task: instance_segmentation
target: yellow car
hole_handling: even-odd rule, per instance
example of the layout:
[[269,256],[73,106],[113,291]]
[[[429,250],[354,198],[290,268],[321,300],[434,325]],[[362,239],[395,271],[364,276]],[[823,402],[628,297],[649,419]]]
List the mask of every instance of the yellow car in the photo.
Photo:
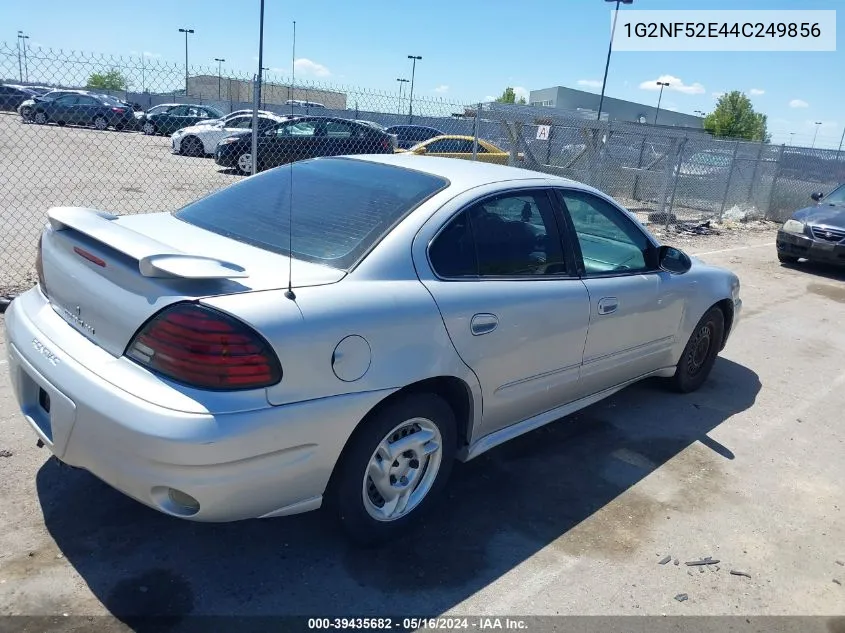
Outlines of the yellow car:
[[[474,137],[461,135],[440,135],[422,142],[407,150],[397,149],[396,153],[411,153],[430,156],[455,158],[472,160],[473,152]],[[487,141],[478,139],[477,160],[484,162],[508,165],[509,153]],[[517,157],[521,160],[524,156],[520,153]]]

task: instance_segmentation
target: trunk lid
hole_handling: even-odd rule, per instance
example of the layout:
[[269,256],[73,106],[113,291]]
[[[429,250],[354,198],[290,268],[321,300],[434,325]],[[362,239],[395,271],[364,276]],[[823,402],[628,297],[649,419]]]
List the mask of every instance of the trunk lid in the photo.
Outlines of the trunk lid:
[[[215,234],[177,219],[168,212],[120,217],[87,208],[61,207],[48,211],[50,225],[43,233],[41,255],[46,293],[55,312],[87,338],[116,357],[123,354],[128,344],[141,325],[162,308],[177,301],[287,287],[290,258]],[[294,259],[292,269],[294,288],[335,283],[344,277],[344,271]]]

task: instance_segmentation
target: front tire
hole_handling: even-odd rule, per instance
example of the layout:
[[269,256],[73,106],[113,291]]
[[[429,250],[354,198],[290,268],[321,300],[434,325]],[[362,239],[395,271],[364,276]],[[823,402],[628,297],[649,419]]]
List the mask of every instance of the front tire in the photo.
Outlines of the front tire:
[[240,174],[248,176],[252,174],[252,158],[251,153],[244,153],[239,156],[236,163],[237,170]]
[[205,155],[204,147],[202,142],[198,137],[189,136],[182,140],[180,147],[180,154],[192,157],[201,157]]
[[32,109],[29,107],[23,107],[20,111],[20,115],[25,122],[30,122],[32,119]]
[[44,125],[48,123],[48,118],[45,112],[35,112],[33,119],[35,123],[40,125]]
[[725,319],[722,310],[717,307],[713,307],[708,310],[695,327],[676,367],[676,371],[671,380],[672,388],[681,393],[690,393],[700,388],[708,378],[722,345],[724,338]]
[[418,526],[420,521],[442,496],[454,462],[457,441],[455,416],[447,402],[436,394],[416,392],[389,403],[364,422],[350,439],[337,465],[327,492],[329,506],[333,508],[347,536],[359,545],[372,546],[398,538]]
[[145,122],[142,127],[143,134],[148,135],[155,135],[157,131],[155,124],[149,122]]

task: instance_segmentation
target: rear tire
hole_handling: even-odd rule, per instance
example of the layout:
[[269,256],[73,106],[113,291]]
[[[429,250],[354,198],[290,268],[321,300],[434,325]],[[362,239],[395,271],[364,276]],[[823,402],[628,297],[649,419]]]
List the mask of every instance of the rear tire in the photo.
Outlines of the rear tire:
[[672,388],[681,393],[690,393],[700,388],[708,378],[718,354],[721,349],[724,336],[725,318],[723,312],[717,307],[713,307],[708,310],[695,327],[676,367],[675,373],[671,380]]
[[787,264],[797,264],[800,258],[797,257],[785,255],[779,252],[778,252],[777,256],[780,263]]
[[44,125],[48,123],[48,119],[47,115],[43,112],[35,112],[33,119],[36,124]]
[[334,511],[344,531],[351,540],[360,545],[372,546],[399,538],[418,526],[421,520],[435,505],[442,496],[453,466],[457,444],[455,415],[448,403],[439,396],[431,393],[413,393],[389,403],[363,422],[350,439],[336,466],[327,491],[327,506]]
[[109,124],[105,118],[101,116],[98,116],[93,119],[93,126],[98,130],[102,131],[107,129]]

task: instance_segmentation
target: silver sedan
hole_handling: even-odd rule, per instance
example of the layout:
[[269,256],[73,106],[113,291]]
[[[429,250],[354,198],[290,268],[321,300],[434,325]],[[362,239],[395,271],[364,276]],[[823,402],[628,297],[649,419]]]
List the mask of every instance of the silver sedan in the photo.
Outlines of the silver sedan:
[[172,212],[119,217],[102,211],[68,207],[51,209],[39,246],[37,285],[11,302],[6,315],[9,367],[21,411],[40,442],[65,463],[85,469],[141,503],[178,518],[215,522],[282,516],[329,506],[351,537],[367,544],[391,538],[414,526],[442,494],[455,459],[467,461],[508,440],[563,417],[646,377],[661,376],[680,393],[701,387],[737,322],[741,308],[738,277],[661,244],[628,212],[603,193],[573,181],[504,166],[409,155],[322,158],[299,162],[253,176]]

